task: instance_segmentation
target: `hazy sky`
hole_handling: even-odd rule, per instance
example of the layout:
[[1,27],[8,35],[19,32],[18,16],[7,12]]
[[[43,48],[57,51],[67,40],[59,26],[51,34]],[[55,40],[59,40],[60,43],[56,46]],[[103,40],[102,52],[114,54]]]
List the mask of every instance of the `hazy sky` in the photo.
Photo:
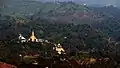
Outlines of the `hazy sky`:
[[[90,4],[107,5],[109,4],[120,6],[120,0],[56,0],[56,1],[75,1],[76,3],[85,3],[90,5]],[[0,5],[5,3],[9,1],[12,1],[12,0],[0,0]],[[45,3],[46,1],[54,1],[54,0],[33,0],[33,1],[44,1]],[[13,1],[14,1],[14,0]]]
[[[115,5],[119,5],[120,1],[120,0],[55,0],[57,1],[74,1],[78,3],[78,2],[82,3],[93,4],[98,4],[102,5],[109,4]],[[55,1],[53,0],[44,0],[45,1]],[[43,1],[43,0],[39,0],[39,1]]]

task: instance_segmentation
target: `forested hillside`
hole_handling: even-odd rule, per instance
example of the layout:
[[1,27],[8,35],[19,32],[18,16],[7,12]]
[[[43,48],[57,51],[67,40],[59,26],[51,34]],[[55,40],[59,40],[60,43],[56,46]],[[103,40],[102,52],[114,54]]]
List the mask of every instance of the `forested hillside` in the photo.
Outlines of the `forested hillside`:
[[[32,29],[34,29],[36,31],[36,35],[43,38],[48,39],[54,42],[62,42],[62,41],[64,37],[65,36],[69,38],[69,43],[70,41],[70,39],[74,38],[79,41],[81,41],[81,37],[83,37],[85,43],[91,46],[100,46],[101,44],[101,39],[111,37],[114,39],[119,40],[119,21],[117,16],[117,12],[120,10],[115,7],[109,6],[111,7],[101,7],[101,12],[98,8],[100,7],[91,7],[83,5],[76,4],[71,2],[67,2],[51,3],[44,3],[33,1],[21,0],[23,1],[16,1],[12,0],[14,1],[14,5],[13,2],[10,2],[10,3],[5,6],[7,7],[2,8],[0,20],[1,30],[1,39],[5,39],[7,37],[11,37],[8,39],[13,38],[10,36],[15,36],[15,37],[20,33],[22,33],[27,37],[31,30]],[[91,41],[92,39],[96,41],[97,38],[99,42],[92,43],[92,45],[88,42],[89,38]],[[116,13],[113,14],[109,12],[107,14],[107,9],[111,10]],[[116,17],[110,17],[115,15]],[[24,4],[19,4],[20,2]],[[75,44],[78,42],[74,43]],[[93,40],[92,42],[94,42]],[[102,44],[104,44],[103,42]],[[117,27],[114,27],[115,26]],[[8,34],[9,33],[11,34]]]
[[[111,6],[99,7],[91,7],[86,5],[76,4],[72,2],[65,2],[49,3],[51,2],[44,3],[35,1],[21,0],[10,0],[12,1],[2,4],[2,7],[0,7],[0,60],[6,62],[13,62],[13,60],[17,61],[21,57],[17,54],[24,54],[25,56],[30,52],[38,52],[43,58],[46,57],[52,57],[57,53],[53,51],[54,44],[58,44],[60,43],[65,50],[66,53],[68,58],[74,57],[75,59],[79,59],[92,57],[99,58],[106,58],[106,57],[110,59],[110,61],[114,61],[114,65],[112,66],[119,66],[120,62],[119,63],[120,49],[120,21],[120,15],[119,13],[120,9],[116,7]],[[28,40],[31,34],[31,31],[35,31],[35,36],[39,39],[44,39],[49,41],[48,43],[44,42],[40,43],[29,42],[21,43],[17,43],[19,42],[18,38],[19,34],[22,34]]]

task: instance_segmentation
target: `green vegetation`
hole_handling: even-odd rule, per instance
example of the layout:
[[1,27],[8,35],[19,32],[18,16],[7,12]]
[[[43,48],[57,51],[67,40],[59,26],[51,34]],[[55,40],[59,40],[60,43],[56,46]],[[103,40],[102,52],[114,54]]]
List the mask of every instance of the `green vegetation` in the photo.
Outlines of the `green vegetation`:
[[[30,43],[32,42],[26,43],[17,43],[18,39],[18,34],[20,34],[21,33],[24,37],[29,38],[32,29],[33,31],[34,29],[36,37],[39,38],[46,39],[50,41],[52,43],[57,43],[55,44],[61,43],[66,52],[70,57],[73,56],[77,59],[82,59],[90,57],[108,57],[118,65],[120,64],[119,60],[120,60],[118,57],[120,56],[120,45],[119,47],[120,38],[119,33],[120,35],[120,22],[119,17],[119,13],[118,15],[119,9],[115,9],[114,7],[106,7],[100,8],[101,10],[100,12],[97,8],[80,5],[72,3],[63,3],[59,4],[47,3],[27,2],[20,1],[24,3],[22,4],[12,4],[16,6],[9,6],[5,8],[2,9],[0,17],[0,60],[3,61],[7,62],[20,61],[15,59],[20,59],[19,53],[20,54],[25,54],[32,51],[37,52],[38,52],[44,57],[50,57],[54,55],[54,51],[52,49],[54,45],[43,42],[44,43]],[[104,10],[107,9],[112,10],[113,14],[109,11]],[[32,60],[31,58],[25,60],[25,61]],[[45,54],[47,51],[47,55]],[[25,6],[27,7],[22,7]],[[28,61],[31,62],[33,61]]]

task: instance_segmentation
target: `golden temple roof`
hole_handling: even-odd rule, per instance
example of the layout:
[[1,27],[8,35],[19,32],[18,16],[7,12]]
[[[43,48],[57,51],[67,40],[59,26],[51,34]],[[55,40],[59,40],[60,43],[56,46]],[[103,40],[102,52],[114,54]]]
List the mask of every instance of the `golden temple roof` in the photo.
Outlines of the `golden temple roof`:
[[27,39],[33,42],[35,42],[37,39],[33,30],[32,33],[29,39]]
[[55,50],[59,53],[57,54],[63,54],[61,53],[66,51],[62,48],[61,44],[57,44],[59,45],[55,46]]

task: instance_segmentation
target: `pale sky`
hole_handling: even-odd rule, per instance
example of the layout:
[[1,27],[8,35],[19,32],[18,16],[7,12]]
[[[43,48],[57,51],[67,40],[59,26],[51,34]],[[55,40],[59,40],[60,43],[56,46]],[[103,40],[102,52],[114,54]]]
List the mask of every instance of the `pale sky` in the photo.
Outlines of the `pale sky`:
[[[55,0],[58,1],[74,1],[78,3],[78,2],[82,3],[93,4],[99,4],[103,5],[108,4],[117,5],[118,4],[119,6],[120,0]],[[40,1],[55,1],[53,0],[37,0]]]
[[[91,5],[91,4],[104,5],[108,5],[108,4],[120,6],[120,0],[55,0],[58,1],[75,1],[77,3],[83,3],[81,4],[85,3]],[[0,6],[3,2],[4,3],[11,1],[12,1],[12,0],[0,0]],[[55,1],[53,0],[32,0],[35,1],[45,1],[43,2],[50,1]],[[13,0],[14,1],[15,1],[17,0]],[[28,0],[28,1],[29,1],[30,0]]]

